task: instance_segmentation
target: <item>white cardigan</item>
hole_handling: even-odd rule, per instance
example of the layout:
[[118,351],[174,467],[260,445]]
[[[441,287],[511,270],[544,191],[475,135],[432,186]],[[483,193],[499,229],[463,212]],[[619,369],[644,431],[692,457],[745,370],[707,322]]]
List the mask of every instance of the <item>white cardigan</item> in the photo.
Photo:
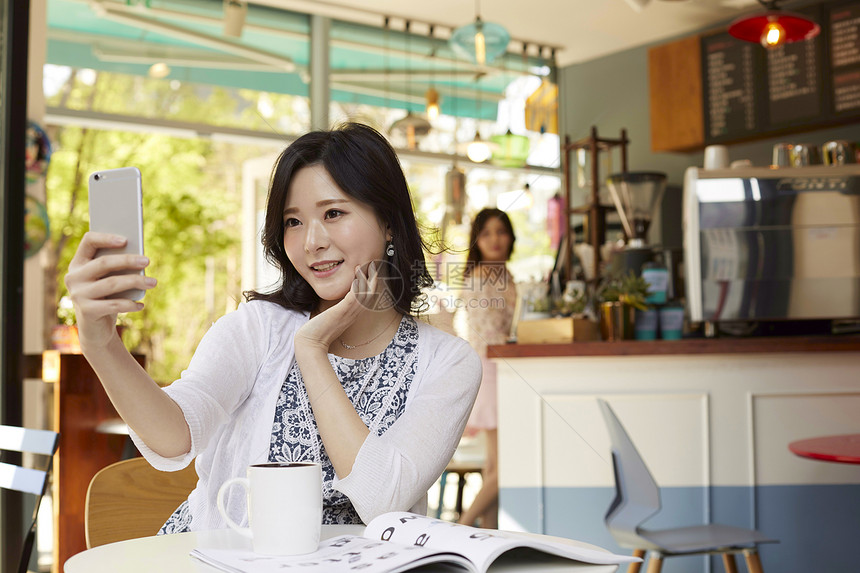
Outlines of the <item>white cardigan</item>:
[[[294,358],[294,332],[308,320],[308,314],[287,310],[271,302],[250,301],[217,321],[202,339],[188,367],[165,391],[181,408],[191,432],[191,451],[181,456],[166,459],[151,451],[133,431],[131,436],[141,453],[156,468],[167,472],[182,469],[195,459],[199,482],[189,497],[193,531],[227,527],[216,508],[217,489],[230,477],[245,476],[248,465],[267,462],[276,401]],[[364,523],[385,512],[407,510],[424,514],[427,506],[426,493],[445,468],[458,443],[481,382],[481,362],[467,342],[417,320],[419,334],[417,371],[408,393],[405,412],[379,437],[372,426],[349,475],[334,481],[333,487],[348,496]],[[225,498],[227,511],[237,523],[247,525],[245,494],[241,488],[230,488]]]

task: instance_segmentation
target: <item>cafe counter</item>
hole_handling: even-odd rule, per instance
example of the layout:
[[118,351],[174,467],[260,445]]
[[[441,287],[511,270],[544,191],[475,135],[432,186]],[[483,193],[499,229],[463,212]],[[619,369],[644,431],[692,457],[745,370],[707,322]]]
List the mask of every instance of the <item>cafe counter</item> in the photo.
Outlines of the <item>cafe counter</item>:
[[[781,542],[760,548],[764,570],[850,570],[857,565],[851,549],[860,535],[860,468],[799,458],[787,449],[790,441],[823,435],[857,433],[860,425],[860,335],[826,337],[728,338],[664,341],[584,342],[565,344],[492,346],[487,350],[498,366],[500,527],[575,538],[620,552],[602,521],[615,493],[609,438],[595,398],[608,399],[661,487],[663,510],[646,525],[655,528],[714,522],[758,529]],[[707,570],[704,556],[669,559],[665,570]]]
[[843,336],[812,336],[725,338],[641,341],[631,340],[611,342],[598,341],[557,344],[512,344],[491,346],[488,352],[491,357],[498,358],[567,357],[640,355],[731,354],[803,352],[842,352],[849,351],[860,352],[860,335]]

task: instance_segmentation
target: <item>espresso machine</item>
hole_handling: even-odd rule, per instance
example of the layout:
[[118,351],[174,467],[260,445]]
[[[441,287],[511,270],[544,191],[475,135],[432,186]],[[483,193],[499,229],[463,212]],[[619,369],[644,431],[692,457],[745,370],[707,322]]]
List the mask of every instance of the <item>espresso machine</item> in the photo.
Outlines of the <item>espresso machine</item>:
[[611,174],[607,178],[607,185],[619,216],[626,236],[626,244],[622,251],[614,254],[610,265],[615,272],[626,274],[630,271],[640,276],[643,265],[654,260],[655,252],[653,247],[647,245],[647,233],[654,215],[659,208],[666,188],[667,174],[659,172],[641,171]]
[[775,166],[708,170],[690,167],[685,174],[684,195],[684,240],[688,311],[692,323],[704,323],[706,334],[721,326],[744,327],[755,333],[829,333],[856,329],[860,322],[860,163],[800,164],[796,167],[779,163]]

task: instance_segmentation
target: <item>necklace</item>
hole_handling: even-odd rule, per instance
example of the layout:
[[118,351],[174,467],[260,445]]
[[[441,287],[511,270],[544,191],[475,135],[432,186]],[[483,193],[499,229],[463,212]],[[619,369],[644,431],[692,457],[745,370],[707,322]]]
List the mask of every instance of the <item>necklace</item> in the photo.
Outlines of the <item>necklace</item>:
[[391,325],[397,319],[399,315],[395,313],[395,315],[392,319],[386,326],[383,330],[373,337],[365,342],[358,344],[354,345],[350,345],[346,343],[340,338],[338,339],[343,348],[350,350],[357,348],[362,347],[369,344],[374,341],[378,338],[385,332],[386,332]]

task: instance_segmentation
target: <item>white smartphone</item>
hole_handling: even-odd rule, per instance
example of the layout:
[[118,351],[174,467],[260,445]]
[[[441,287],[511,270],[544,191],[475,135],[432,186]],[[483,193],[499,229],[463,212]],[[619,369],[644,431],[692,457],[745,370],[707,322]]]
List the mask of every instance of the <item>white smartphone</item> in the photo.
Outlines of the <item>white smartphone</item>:
[[[89,214],[91,231],[121,235],[127,238],[127,243],[123,248],[109,249],[100,249],[95,256],[119,253],[143,255],[142,177],[140,171],[134,166],[93,172],[89,178]],[[141,289],[131,289],[114,295],[110,298],[125,298],[137,301],[142,299],[145,291]],[[124,272],[129,274],[138,272],[143,276],[144,270]]]

